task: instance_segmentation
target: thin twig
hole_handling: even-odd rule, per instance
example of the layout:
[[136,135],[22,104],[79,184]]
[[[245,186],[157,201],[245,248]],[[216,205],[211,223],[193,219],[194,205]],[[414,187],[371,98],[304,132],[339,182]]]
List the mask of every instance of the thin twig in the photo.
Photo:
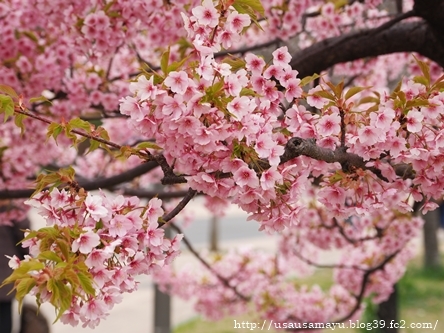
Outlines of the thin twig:
[[189,188],[186,195],[183,198],[176,207],[167,214],[162,217],[162,225],[166,224],[168,222],[173,219],[176,215],[182,211],[189,202],[193,199],[197,192],[196,190]]
[[[246,302],[250,301],[250,297],[244,295],[239,292],[235,286],[230,285],[230,281],[226,279],[213,269],[213,267],[196,251],[192,245],[185,236],[182,240],[190,252],[215,276],[222,282],[224,286],[230,289],[241,299]],[[171,223],[171,227],[179,233],[183,234],[182,230],[177,226],[173,223]]]

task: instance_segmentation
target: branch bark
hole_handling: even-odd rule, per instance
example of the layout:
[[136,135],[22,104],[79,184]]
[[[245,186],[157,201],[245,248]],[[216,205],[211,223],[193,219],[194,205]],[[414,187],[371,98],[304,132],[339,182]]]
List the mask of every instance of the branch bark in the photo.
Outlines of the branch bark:
[[[101,178],[91,181],[79,181],[79,186],[83,187],[87,191],[98,189],[100,188],[105,189],[111,188],[123,183],[130,181],[135,178],[140,176],[152,170],[158,166],[157,162],[151,161],[142,164],[134,168],[117,175],[106,178]],[[10,199],[29,198],[36,189],[18,189],[16,190],[6,190],[0,191],[0,199]]]
[[417,15],[423,18],[428,24],[431,28],[432,33],[440,42],[440,46],[444,45],[444,0],[415,0],[413,9]]
[[[306,156],[321,161],[329,163],[340,163],[344,172],[352,172],[357,169],[369,170],[382,180],[388,181],[382,174],[380,170],[374,167],[370,167],[366,166],[366,161],[360,156],[356,154],[347,152],[346,147],[340,147],[334,150],[317,146],[315,139],[306,139],[295,137],[288,141],[284,153],[281,157],[281,164],[299,156]],[[414,175],[411,166],[405,165],[394,166],[396,174],[401,177],[406,178],[410,178]]]
[[355,32],[327,39],[313,45],[293,55],[293,58],[290,64],[293,68],[299,71],[299,76],[303,77],[322,72],[327,69],[336,64],[352,61],[364,58],[377,56],[400,52],[416,52],[426,57],[444,67],[444,44],[437,38],[432,29],[425,21],[400,23],[380,32],[379,27],[363,31]]

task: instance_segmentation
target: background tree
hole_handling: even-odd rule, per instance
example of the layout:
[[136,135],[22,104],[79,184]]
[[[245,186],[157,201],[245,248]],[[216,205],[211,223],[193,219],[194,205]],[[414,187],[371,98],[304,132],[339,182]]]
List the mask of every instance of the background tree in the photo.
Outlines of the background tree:
[[[262,318],[298,323],[339,322],[360,317],[365,297],[377,303],[387,300],[413,252],[407,243],[417,234],[423,222],[412,214],[414,201],[423,213],[436,208],[444,190],[441,177],[444,160],[442,135],[444,46],[443,35],[444,1],[287,1],[224,0],[218,1],[74,1],[11,0],[0,3],[1,63],[0,109],[6,118],[1,130],[1,183],[3,204],[11,208],[2,214],[2,223],[20,219],[26,212],[22,207],[23,198],[35,194],[26,203],[37,208],[48,221],[48,228],[29,232],[24,242],[33,256],[25,261],[10,260],[15,272],[4,283],[14,283],[19,299],[31,292],[42,302],[49,301],[58,309],[58,319],[75,326],[80,320],[93,328],[120,298],[121,293],[137,288],[133,275],[154,272],[157,281],[172,294],[197,297],[196,308],[210,318],[246,311],[251,303]],[[217,260],[200,256],[185,238],[184,242],[203,264],[203,272],[171,272],[168,265],[179,252],[180,230],[173,220],[196,194],[205,194],[209,210],[218,213],[230,202],[244,209],[264,232],[280,234],[279,254],[269,255],[248,250],[228,252]],[[295,278],[309,273],[319,250],[341,249],[344,254],[333,266],[335,283],[328,291],[297,285]],[[101,188],[134,197],[113,196],[86,192]],[[163,238],[165,227],[172,226],[179,234],[172,239]],[[402,77],[407,77],[392,91],[388,88]],[[87,147],[87,154],[77,154],[79,144]],[[32,177],[37,177],[35,188],[29,191]],[[166,198],[182,198],[177,201],[161,202]],[[159,192],[154,184],[164,185]],[[139,198],[151,198],[146,204]]]

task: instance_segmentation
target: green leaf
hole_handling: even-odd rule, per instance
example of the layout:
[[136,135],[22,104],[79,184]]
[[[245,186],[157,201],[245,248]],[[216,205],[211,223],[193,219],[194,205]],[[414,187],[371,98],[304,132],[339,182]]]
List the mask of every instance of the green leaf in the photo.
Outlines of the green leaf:
[[348,0],[333,0],[330,2],[333,2],[335,6],[335,9],[339,9],[349,4]]
[[66,269],[67,266],[68,268],[68,263],[64,261],[57,263],[54,267],[55,271],[57,269]]
[[52,105],[52,102],[50,100],[43,96],[38,96],[40,97],[34,97],[29,99],[29,103],[39,103],[43,102],[48,103]]
[[334,101],[335,99],[335,98],[330,92],[323,90],[321,91],[317,91],[313,93],[313,95],[320,96],[320,97]]
[[27,117],[23,114],[17,114],[14,119],[15,125],[20,128],[21,132],[21,135],[23,135],[25,128],[23,122],[23,120]]
[[259,14],[263,16],[265,15],[265,11],[263,6],[262,5],[260,0],[237,0],[231,5],[236,8],[236,4],[237,5],[244,9],[249,8],[254,11],[259,13]]
[[107,5],[103,7],[103,11],[106,13],[109,11],[107,10],[111,10],[110,9],[116,2],[116,0],[113,0],[106,4]]
[[115,157],[118,158],[123,157],[127,158],[134,154],[134,149],[128,146],[122,146],[119,151],[121,152]]
[[342,172],[337,171],[337,172],[329,177],[329,182],[330,180],[331,184],[335,184],[336,182],[341,181],[344,177]]
[[338,85],[334,85],[334,84],[330,82],[326,82],[327,85],[331,88],[334,93],[336,98],[341,98],[343,91],[344,86],[344,82],[342,80]]
[[78,142],[78,138],[77,135],[72,132],[72,128],[70,124],[71,123],[67,123],[66,125],[65,123],[64,130],[65,136],[71,140],[73,146],[76,146]]
[[28,261],[23,261],[21,262],[19,267],[12,272],[10,276],[9,276],[3,281],[1,286],[3,286],[7,284],[13,283],[18,280],[21,279],[29,277],[28,273],[31,271],[36,271],[40,270],[44,268],[44,264],[36,260],[32,260]]
[[90,145],[88,150],[85,155],[86,155],[95,150],[99,148],[100,146],[100,142],[96,140],[89,140]]
[[52,251],[44,251],[39,254],[37,258],[51,261],[57,262],[57,263],[62,261],[62,260],[57,254]]
[[232,70],[235,71],[239,70],[240,69],[245,68],[246,63],[245,60],[238,58],[227,58],[223,60],[223,63],[226,63],[230,65]]
[[444,82],[438,82],[433,85],[433,90],[436,91],[440,92],[444,90]]
[[398,97],[400,102],[403,104],[401,105],[405,105],[407,98],[406,100],[406,96],[404,92],[403,91],[399,91],[396,93],[396,97]]
[[14,115],[14,102],[11,96],[5,95],[0,95],[0,113],[4,113],[4,122],[6,122],[9,117]]
[[425,77],[421,76],[415,76],[413,79],[414,82],[417,83],[418,83],[427,87],[429,83]]
[[353,96],[366,89],[368,88],[366,87],[353,87],[349,89],[345,95],[345,100],[347,100]]
[[14,89],[9,86],[1,84],[0,85],[0,92],[10,96],[17,99],[19,98],[18,94],[16,93]]
[[67,166],[69,167],[59,169],[59,171],[55,173],[59,176],[60,181],[64,182],[62,183],[66,183],[73,182],[75,179],[75,171],[71,166]]
[[321,77],[319,76],[321,75],[315,74],[314,75],[305,77],[301,80],[300,85],[302,87],[303,87],[308,84],[317,79]]
[[52,135],[57,144],[57,138],[63,130],[63,126],[61,124],[55,123],[51,123],[48,127],[47,135],[46,135],[48,140]]
[[96,131],[95,132],[97,136],[97,133],[99,137],[105,140],[109,141],[110,139],[109,135],[105,128],[104,128],[100,126],[96,129]]
[[92,125],[88,122],[79,118],[74,118],[69,121],[69,125],[70,124],[72,128],[79,128],[83,130],[88,133],[91,133],[92,129],[91,128]]
[[358,104],[359,105],[369,103],[374,103],[379,104],[380,100],[378,98],[370,96],[367,96],[361,99],[360,100]]
[[153,142],[146,141],[148,142],[143,142],[138,144],[138,145],[134,148],[138,150],[147,149],[154,149],[158,150],[162,149],[162,148]]
[[93,296],[95,296],[95,290],[92,285],[92,277],[82,272],[78,272],[77,275],[79,279],[81,287],[86,294]]
[[175,43],[178,45],[179,45],[179,51],[181,58],[183,58],[187,50],[188,49],[193,47],[193,44],[189,42],[186,38],[182,37]]
[[20,308],[24,297],[28,295],[32,288],[36,285],[36,280],[32,277],[28,277],[30,278],[25,278],[21,280],[18,284],[16,288],[16,298],[19,302],[19,304]]
[[428,64],[420,60],[415,57],[415,59],[423,74],[426,81],[426,86],[428,87],[430,84],[431,79],[430,76],[430,69]]
[[428,101],[429,100],[423,99],[415,99],[407,101],[405,107],[408,109],[415,107],[429,106],[430,105]]
[[371,112],[375,112],[379,110],[379,105],[375,105],[371,107],[366,110],[364,111],[368,113]]
[[37,43],[38,43],[38,38],[33,32],[29,31],[22,31],[23,35],[24,35],[34,42]]
[[174,71],[176,71],[182,67],[184,63],[188,60],[188,57],[185,57],[185,58],[178,62],[174,62],[167,66],[167,71],[168,73]]
[[242,88],[242,89],[239,95],[242,96],[252,96],[257,97],[258,95],[255,91],[249,88]]
[[64,313],[64,312],[70,308],[72,300],[72,289],[67,286],[60,281],[56,281],[58,282],[56,283],[59,293],[59,301],[58,303],[60,304],[58,313],[56,318],[53,323],[57,322]]
[[168,48],[167,51],[164,52],[161,57],[161,64],[160,62],[162,72],[166,75],[168,74],[168,65],[170,53],[170,48]]
[[49,236],[55,239],[60,236],[60,230],[53,227],[43,227],[45,228],[40,228],[37,232],[37,236],[39,239]]
[[402,81],[400,81],[394,89],[391,95],[392,98],[395,98],[398,92],[401,91],[402,83]]

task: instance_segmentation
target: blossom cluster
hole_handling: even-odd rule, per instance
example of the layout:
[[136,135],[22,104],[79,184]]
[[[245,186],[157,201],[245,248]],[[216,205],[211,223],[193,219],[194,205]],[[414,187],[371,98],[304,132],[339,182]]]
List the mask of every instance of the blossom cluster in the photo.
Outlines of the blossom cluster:
[[[365,305],[359,303],[359,297],[369,297],[374,302],[378,303],[387,299],[393,290],[393,286],[403,275],[408,261],[415,253],[412,242],[418,235],[422,226],[422,219],[394,210],[389,210],[365,217],[354,217],[348,220],[330,218],[327,210],[319,204],[316,197],[311,197],[310,208],[299,211],[301,222],[297,228],[286,229],[280,233],[278,240],[279,256],[248,248],[213,254],[202,255],[211,265],[211,269],[202,266],[199,270],[184,267],[175,270],[170,266],[154,274],[156,281],[168,292],[194,302],[196,311],[213,320],[251,310],[246,303],[252,303],[255,314],[261,317],[276,320],[284,320],[291,317],[294,321],[306,322],[339,320],[352,313],[352,309],[359,305],[359,310],[353,316],[358,319]],[[298,278],[307,278],[318,268],[323,267],[334,268],[334,283],[327,291],[316,285],[310,287],[300,284]],[[303,195],[309,198],[310,192]]]
[[[121,301],[121,293],[132,292],[138,288],[134,277],[140,274],[150,274],[171,263],[179,253],[179,243],[184,235],[177,235],[172,239],[165,238],[164,231],[159,225],[158,219],[163,215],[162,202],[156,197],[143,206],[137,197],[126,198],[121,195],[111,198],[102,193],[96,195],[88,193],[83,196],[63,190],[43,191],[26,202],[35,208],[45,218],[48,227],[35,231],[29,231],[22,245],[29,248],[30,256],[21,261],[14,257],[11,261],[11,266],[16,270],[15,274],[23,281],[30,279],[34,282],[30,293],[36,296],[39,303],[49,302],[58,308],[60,318],[63,323],[75,326],[81,321],[84,326],[94,327],[106,316],[115,304]],[[26,277],[19,275],[27,266],[29,270]],[[18,297],[24,297],[18,289]]]
[[[343,218],[375,213],[391,197],[401,198],[394,208],[404,211],[411,210],[409,198],[412,194],[417,201],[422,194],[426,202],[425,211],[436,207],[430,200],[444,194],[436,173],[440,168],[440,123],[436,120],[443,108],[441,94],[437,89],[428,93],[424,84],[410,82],[405,88],[407,98],[397,94],[364,99],[371,92],[361,88],[350,94],[338,85],[333,93],[331,86],[322,84],[304,93],[296,71],[289,65],[291,57],[286,46],[275,50],[269,63],[260,57],[250,54],[233,62],[215,60],[215,52],[222,49],[226,32],[236,35],[251,23],[249,18],[231,7],[225,11],[217,10],[212,1],[204,1],[202,5],[194,8],[189,16],[182,14],[188,35],[194,47],[194,61],[185,66],[183,62],[164,65],[162,73],[141,74],[130,86],[131,95],[121,100],[120,111],[130,117],[129,123],[143,135],[154,139],[164,150],[163,154],[177,173],[186,175],[189,186],[208,195],[230,200],[251,214],[251,218],[261,222],[261,229],[272,232],[300,223],[299,212],[305,205],[299,193],[312,185],[314,175],[323,175],[319,199],[329,210],[332,217]],[[328,163],[303,156],[282,165],[281,157],[291,136],[314,140],[319,147],[333,150],[347,146],[347,152],[361,157],[369,170],[357,169],[350,173],[343,172],[342,165]],[[396,165],[412,166],[416,174],[416,179],[397,175]],[[282,118],[282,106],[292,103]],[[306,108],[306,104],[320,111],[316,114]],[[380,174],[371,173],[371,168],[379,170]],[[429,145],[433,150],[421,148]],[[424,116],[420,109],[429,113]],[[437,184],[436,188],[426,184]]]
[[[128,145],[138,141],[154,139],[171,170],[192,188],[207,195],[211,207],[221,208],[225,202],[237,203],[265,232],[283,234],[276,257],[247,250],[230,253],[212,262],[211,271],[173,273],[165,268],[178,253],[179,236],[167,240],[158,222],[163,213],[160,200],[153,199],[143,207],[138,199],[55,190],[40,193],[28,202],[47,220],[48,228],[30,232],[24,242],[32,256],[20,262],[15,258],[10,262],[16,269],[9,281],[19,283],[21,299],[28,290],[42,302],[52,302],[64,323],[96,326],[123,294],[137,288],[133,275],[154,273],[165,289],[185,297],[197,297],[197,309],[214,319],[248,309],[247,302],[253,302],[261,315],[279,321],[292,318],[315,322],[338,320],[356,309],[356,295],[375,295],[374,301],[383,301],[401,275],[410,254],[405,248],[421,226],[419,219],[409,217],[413,202],[423,202],[422,212],[437,208],[433,201],[444,195],[441,173],[444,166],[443,116],[444,100],[437,65],[428,67],[420,60],[407,67],[418,76],[404,82],[392,93],[380,88],[402,72],[408,59],[404,54],[338,65],[332,74],[363,75],[355,81],[363,86],[351,88],[331,83],[329,75],[321,76],[315,87],[307,88],[310,78],[300,78],[291,64],[291,52],[286,45],[278,48],[267,57],[235,50],[234,56],[222,56],[238,46],[297,36],[301,49],[317,41],[357,29],[377,26],[387,18],[387,13],[377,8],[381,0],[345,4],[314,0],[282,0],[264,1],[265,20],[236,10],[243,2],[200,0],[77,1],[61,7],[60,1],[10,0],[0,4],[0,40],[5,47],[0,50],[2,82],[27,96],[48,95],[53,103],[27,103],[31,110],[60,122],[75,116],[110,117],[103,121],[110,130],[113,141]],[[110,154],[99,150],[85,156],[74,156],[73,150],[64,150],[70,143],[63,139],[44,147],[45,126],[36,122],[28,123],[24,142],[19,139],[21,132],[9,120],[0,131],[0,185],[8,189],[26,186],[29,176],[55,161],[62,165],[76,163],[75,169],[91,179],[99,173],[110,175],[139,164],[137,156],[116,164]],[[336,263],[335,284],[327,294],[316,287],[300,287],[291,275],[307,274],[319,250],[339,249],[346,254]],[[286,160],[293,137],[311,143],[318,153],[299,153]],[[348,155],[349,161],[330,161],[334,154]],[[164,176],[159,168],[148,176],[156,180]],[[377,85],[377,92],[365,87]]]
[[[279,129],[282,125],[279,106],[282,101],[289,102],[303,94],[296,71],[289,66],[290,55],[286,47],[279,48],[273,54],[273,61],[268,66],[262,58],[252,54],[246,56],[242,68],[237,70],[228,63],[215,60],[214,53],[222,48],[228,37],[233,38],[252,23],[248,15],[239,13],[231,7],[222,13],[217,11],[211,1],[204,1],[202,5],[193,9],[191,17],[183,16],[188,36],[193,42],[197,66],[189,65],[186,70],[172,64],[176,70],[166,71],[161,79],[156,74],[139,76],[135,82],[130,83],[130,91],[134,94],[121,100],[120,111],[130,117],[130,124],[144,135],[155,139],[157,144],[163,148],[163,154],[176,172],[186,174],[189,186],[212,196],[231,199],[251,212],[257,210],[259,202],[264,205],[276,198],[274,187],[283,183],[282,174],[277,171],[286,139]],[[255,168],[255,164],[261,159],[266,159],[271,167],[266,169]],[[232,175],[232,177],[216,177],[216,171]],[[259,169],[260,178],[256,175]]]

